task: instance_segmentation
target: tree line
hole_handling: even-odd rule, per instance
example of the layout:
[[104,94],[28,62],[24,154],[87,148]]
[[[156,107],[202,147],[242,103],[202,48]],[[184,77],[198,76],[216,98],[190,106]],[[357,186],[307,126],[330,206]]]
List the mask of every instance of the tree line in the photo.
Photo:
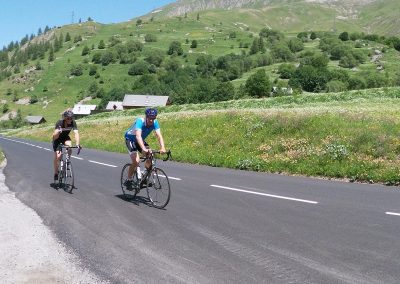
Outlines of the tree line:
[[[400,51],[400,39],[396,37],[389,37],[342,32],[339,36],[329,32],[301,32],[294,38],[288,38],[280,31],[264,28],[252,40],[251,44],[247,45],[240,42],[241,54],[231,54],[220,56],[202,54],[197,56],[194,64],[190,64],[188,56],[183,50],[182,43],[177,40],[172,41],[165,50],[153,49],[147,43],[157,42],[157,37],[153,34],[146,34],[144,38],[145,44],[136,40],[121,41],[117,36],[110,37],[107,42],[101,41],[95,46],[82,46],[81,54],[84,58],[82,63],[71,65],[69,75],[80,76],[86,73],[94,78],[87,91],[91,95],[102,99],[101,104],[103,108],[109,100],[121,100],[125,93],[135,93],[170,96],[172,102],[177,104],[210,102],[248,97],[260,97],[277,95],[271,92],[273,86],[293,88],[296,92],[321,92],[326,91],[333,92],[387,86],[400,85],[400,74],[389,74],[385,71],[381,72],[374,70],[352,72],[348,71],[364,63],[372,56],[371,51],[364,48],[370,41],[384,44],[383,53],[390,47]],[[80,43],[83,39],[79,34],[72,38],[68,32],[65,37],[61,33],[50,41],[33,43],[23,38],[25,47],[14,46],[0,52],[0,80],[20,71],[18,66],[27,65],[29,61],[44,60],[47,54],[48,61],[54,61],[54,54],[62,48],[64,42]],[[104,68],[110,64],[118,64],[127,65],[127,74],[132,75],[132,80],[121,86],[115,87],[107,91],[101,86],[104,82],[97,66]],[[263,68],[276,63],[280,64],[277,71],[279,77],[272,81]],[[257,68],[257,70],[236,90],[231,81],[241,78],[243,74]],[[319,40],[318,50],[304,50],[304,42]],[[338,61],[341,68],[328,68],[331,60]],[[198,42],[193,40],[190,46],[193,50],[198,47]],[[231,32],[228,37],[235,38],[236,34]],[[186,38],[186,44],[191,42]],[[9,49],[13,50],[11,57]],[[40,63],[35,68],[40,69]]]

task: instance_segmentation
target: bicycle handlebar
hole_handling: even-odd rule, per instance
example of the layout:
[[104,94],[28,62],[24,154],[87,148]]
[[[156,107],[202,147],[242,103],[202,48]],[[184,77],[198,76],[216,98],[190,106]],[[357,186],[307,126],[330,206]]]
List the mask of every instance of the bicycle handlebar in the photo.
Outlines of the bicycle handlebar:
[[56,128],[62,131],[69,131],[73,130],[73,127],[61,128],[62,127],[58,128]]
[[147,155],[141,158],[142,161],[145,161],[147,159],[152,159],[150,158],[156,154],[166,155],[168,156],[164,159],[161,160],[166,161],[170,159],[171,157],[171,151],[169,150],[163,153],[159,152],[161,151],[155,150],[153,151],[152,151]]
[[76,148],[78,149],[77,154],[78,156],[82,148],[82,146],[69,146],[61,144],[57,147],[61,149],[63,148],[68,149]]

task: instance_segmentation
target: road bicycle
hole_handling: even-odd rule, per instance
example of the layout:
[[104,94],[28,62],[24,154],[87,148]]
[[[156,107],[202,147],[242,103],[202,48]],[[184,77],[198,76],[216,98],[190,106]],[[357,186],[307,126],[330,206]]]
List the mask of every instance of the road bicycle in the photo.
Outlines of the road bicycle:
[[68,150],[71,149],[77,148],[77,155],[79,155],[81,148],[80,146],[68,146],[61,144],[60,144],[56,150],[61,151],[61,158],[59,163],[58,172],[58,187],[63,189],[68,192],[71,193],[74,188],[74,176],[72,164],[70,155],[68,154]]
[[[169,202],[171,193],[170,189],[170,185],[168,177],[162,169],[156,166],[157,160],[155,155],[162,154],[160,151],[152,151],[145,156],[139,159],[143,162],[150,160],[151,162],[150,169],[142,171],[139,166],[137,171],[132,175],[132,180],[128,180],[128,170],[132,163],[128,163],[123,166],[121,173],[121,185],[122,191],[125,197],[135,198],[138,193],[144,188],[146,188],[148,198],[153,206],[160,209],[164,208]],[[161,160],[165,161],[171,159],[171,152],[167,151],[164,155],[167,157]],[[141,174],[137,174],[139,170]]]

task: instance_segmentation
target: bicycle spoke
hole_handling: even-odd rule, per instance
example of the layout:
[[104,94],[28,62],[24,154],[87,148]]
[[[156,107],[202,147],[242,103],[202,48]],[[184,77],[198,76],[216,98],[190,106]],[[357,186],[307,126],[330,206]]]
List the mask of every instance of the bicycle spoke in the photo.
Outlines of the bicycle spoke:
[[150,200],[154,207],[162,209],[167,205],[170,199],[170,187],[169,180],[167,176],[164,171],[158,168],[153,168],[147,180],[147,193]]

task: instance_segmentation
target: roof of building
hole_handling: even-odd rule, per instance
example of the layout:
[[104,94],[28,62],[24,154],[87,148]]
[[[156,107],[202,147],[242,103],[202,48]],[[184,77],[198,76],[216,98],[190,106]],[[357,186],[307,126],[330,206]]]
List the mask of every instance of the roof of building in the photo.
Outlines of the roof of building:
[[[123,110],[123,105],[122,107],[123,102],[115,101],[109,101],[106,107],[106,110]],[[114,107],[115,105],[115,109]]]
[[143,95],[138,95],[126,94],[122,103],[123,106],[134,106],[138,107],[155,106],[166,106],[169,98],[168,96],[163,96]]
[[75,115],[89,115],[93,109],[94,110],[95,110],[97,106],[95,105],[90,105],[76,104],[72,110],[72,111],[74,114]]
[[26,116],[26,118],[25,118],[28,123],[36,124],[41,123],[46,121],[44,117],[42,116]]

